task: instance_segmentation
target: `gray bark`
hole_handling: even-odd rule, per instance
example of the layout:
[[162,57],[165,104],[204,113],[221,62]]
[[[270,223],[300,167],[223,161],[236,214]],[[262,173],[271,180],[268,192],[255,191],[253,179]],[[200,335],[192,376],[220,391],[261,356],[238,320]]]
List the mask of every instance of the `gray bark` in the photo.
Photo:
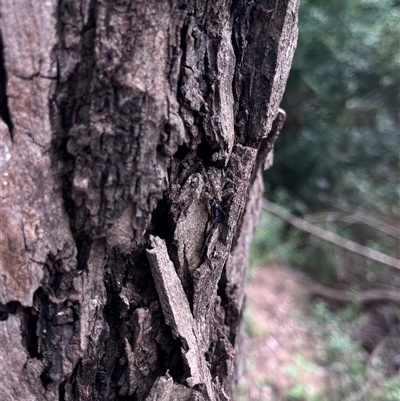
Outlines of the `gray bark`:
[[244,304],[244,286],[250,238],[258,217],[262,187],[259,170],[270,153],[284,117],[278,111],[296,44],[298,0],[261,1],[229,0],[202,1],[64,0],[56,1],[0,0],[0,166],[1,263],[0,268],[0,398],[6,400],[228,400],[240,371],[240,325]]

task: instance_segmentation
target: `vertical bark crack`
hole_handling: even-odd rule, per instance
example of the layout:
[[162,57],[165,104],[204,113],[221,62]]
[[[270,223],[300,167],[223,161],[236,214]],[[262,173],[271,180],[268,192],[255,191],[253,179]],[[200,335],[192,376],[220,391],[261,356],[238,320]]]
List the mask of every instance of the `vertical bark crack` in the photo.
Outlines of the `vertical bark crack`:
[[[69,132],[76,122],[75,120],[83,118],[76,115],[78,111],[90,106],[90,86],[95,69],[95,39],[96,19],[95,15],[96,5],[96,0],[91,0],[89,8],[87,23],[83,26],[81,41],[75,49],[65,49],[65,39],[63,29],[71,17],[72,11],[67,1],[60,1],[58,13],[60,21],[59,40],[59,47],[56,51],[59,68],[57,89],[52,104],[53,108],[50,112],[53,118],[53,126],[56,133],[53,145],[55,157],[55,162],[61,161],[61,175],[64,207],[69,217],[72,234],[76,242],[78,253],[78,267],[81,271],[87,261],[90,250],[90,242],[84,233],[80,233],[80,229],[87,217],[84,205],[78,208],[72,198],[73,179],[75,167],[75,157],[67,148],[71,138]],[[72,59],[75,52],[79,53],[80,60],[68,75],[60,70],[60,66],[68,64],[68,60]],[[78,121],[82,124],[86,121]]]
[[0,118],[5,122],[8,127],[10,134],[12,142],[13,140],[13,133],[14,127],[11,118],[8,105],[7,88],[7,73],[5,67],[4,53],[3,46],[2,36],[0,30]]

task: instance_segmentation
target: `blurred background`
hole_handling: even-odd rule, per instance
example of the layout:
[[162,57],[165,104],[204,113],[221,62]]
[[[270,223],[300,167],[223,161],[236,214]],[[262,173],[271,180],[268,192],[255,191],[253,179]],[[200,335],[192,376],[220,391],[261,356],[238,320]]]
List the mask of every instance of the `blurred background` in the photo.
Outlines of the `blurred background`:
[[266,202],[259,228],[254,238],[249,282],[245,328],[247,335],[247,359],[243,377],[238,384],[236,400],[279,401],[400,401],[399,369],[400,365],[400,163],[400,123],[400,0],[302,0],[299,18],[299,41],[282,106],[287,114],[287,120],[276,144],[273,167],[264,174]]

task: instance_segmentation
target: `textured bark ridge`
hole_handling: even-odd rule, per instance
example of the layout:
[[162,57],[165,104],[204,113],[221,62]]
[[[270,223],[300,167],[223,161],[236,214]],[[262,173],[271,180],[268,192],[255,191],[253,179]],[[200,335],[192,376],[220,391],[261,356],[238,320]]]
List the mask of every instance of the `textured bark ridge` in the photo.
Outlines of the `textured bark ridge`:
[[235,379],[240,375],[241,319],[244,303],[244,284],[250,238],[257,220],[262,186],[259,172],[266,159],[269,165],[273,145],[285,116],[278,110],[296,44],[298,0],[169,1],[147,0],[0,0],[0,223],[0,368],[2,372],[0,398],[6,400],[202,400],[207,401],[229,400]]

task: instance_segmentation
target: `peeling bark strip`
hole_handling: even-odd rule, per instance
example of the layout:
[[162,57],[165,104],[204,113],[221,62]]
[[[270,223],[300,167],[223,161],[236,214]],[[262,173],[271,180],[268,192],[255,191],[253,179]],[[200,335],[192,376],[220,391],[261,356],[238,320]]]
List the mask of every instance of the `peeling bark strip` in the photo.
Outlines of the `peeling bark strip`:
[[0,0],[0,334],[1,400],[160,400],[228,400],[240,371],[241,342],[240,337],[249,242],[257,219],[261,192],[260,169],[270,154],[285,117],[278,110],[296,44],[298,0],[214,0],[175,0],[168,2],[153,0]]
[[164,241],[158,237],[151,237],[150,241],[152,249],[147,251],[147,256],[149,260],[152,272],[166,322],[172,329],[173,335],[181,340],[182,344],[182,354],[189,369],[190,375],[186,381],[190,387],[200,384],[205,384],[206,388],[207,394],[211,401],[215,400],[214,393],[211,381],[211,377],[204,354],[204,346],[198,340],[196,333],[196,326],[184,291],[173,264],[169,257],[166,245]]

